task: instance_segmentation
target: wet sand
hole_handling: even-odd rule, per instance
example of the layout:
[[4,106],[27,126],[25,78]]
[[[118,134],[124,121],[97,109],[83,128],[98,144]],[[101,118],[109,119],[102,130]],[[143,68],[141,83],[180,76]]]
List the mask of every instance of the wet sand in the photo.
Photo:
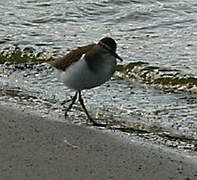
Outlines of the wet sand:
[[154,146],[127,140],[123,137],[112,131],[111,133],[96,129],[59,122],[44,118],[29,112],[24,112],[18,109],[14,109],[4,105],[0,105],[0,180],[29,180],[33,179],[37,180],[41,180],[45,179],[50,180],[134,180],[197,180],[197,159],[192,159],[161,147]]

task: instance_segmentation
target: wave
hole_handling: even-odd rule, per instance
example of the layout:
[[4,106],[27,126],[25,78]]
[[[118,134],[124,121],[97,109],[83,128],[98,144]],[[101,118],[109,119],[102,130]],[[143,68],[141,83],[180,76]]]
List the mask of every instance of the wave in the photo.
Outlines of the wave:
[[40,52],[38,51],[33,47],[26,47],[22,48],[16,45],[14,46],[6,47],[0,51],[0,64],[7,63],[5,62],[14,63],[26,63],[30,62],[35,63],[41,63],[49,60],[53,60],[55,55],[55,52],[48,52],[44,51]]
[[[139,61],[137,62],[132,62],[128,64],[118,65],[117,68],[116,75],[119,77],[137,81],[148,85],[152,85],[160,88],[174,90],[180,90],[192,92],[197,92],[197,78],[193,75],[189,74],[185,74],[180,70],[164,67],[154,66],[146,62]],[[35,49],[33,47],[29,47],[21,48],[17,46],[11,46],[13,47],[6,48],[0,51],[0,63],[2,64],[6,62],[15,63],[30,63],[28,62],[37,63],[42,63],[57,58],[56,52],[49,52],[45,51],[39,52]]]
[[136,80],[140,82],[162,88],[174,90],[181,90],[193,92],[197,92],[197,78],[189,74],[183,74],[180,70],[168,68],[153,66],[152,66],[148,63],[138,61],[140,62],[135,62],[127,64],[122,65],[118,65],[117,70],[117,75],[120,77],[127,78],[131,80]]

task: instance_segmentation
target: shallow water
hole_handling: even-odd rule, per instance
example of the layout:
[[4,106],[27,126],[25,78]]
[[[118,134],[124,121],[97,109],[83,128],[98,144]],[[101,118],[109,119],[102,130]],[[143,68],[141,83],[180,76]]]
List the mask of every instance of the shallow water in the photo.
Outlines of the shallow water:
[[[66,53],[73,48],[97,41],[106,36],[112,36],[118,43],[118,54],[125,60],[111,80],[100,87],[84,92],[84,97],[91,114],[99,120],[105,121],[125,132],[134,133],[143,138],[185,150],[196,151],[197,137],[197,58],[196,50],[197,44],[197,3],[193,1],[161,1],[152,0],[136,1],[119,1],[113,0],[87,1],[39,0],[41,1],[27,0],[21,1],[1,0],[0,5],[0,54],[0,99],[1,103],[12,102],[39,111],[46,115],[53,116],[57,119],[63,116],[63,111],[67,104],[62,105],[63,100],[67,100],[74,94],[55,79],[52,69],[34,62],[45,61]],[[70,114],[77,123],[85,121],[85,117],[81,110],[79,105],[75,105],[74,109]],[[24,62],[21,64],[14,64],[13,61]],[[27,64],[29,60],[33,62]]]

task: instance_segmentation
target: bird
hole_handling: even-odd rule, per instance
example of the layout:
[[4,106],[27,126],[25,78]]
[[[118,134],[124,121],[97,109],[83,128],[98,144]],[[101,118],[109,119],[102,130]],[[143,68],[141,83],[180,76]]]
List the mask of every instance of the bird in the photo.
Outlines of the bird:
[[104,83],[109,80],[115,71],[117,62],[116,59],[123,61],[123,60],[116,52],[117,44],[113,38],[109,37],[103,37],[98,43],[94,43],[80,47],[71,51],[66,55],[60,58],[53,61],[48,62],[54,69],[57,79],[70,89],[74,90],[75,94],[72,99],[70,105],[66,108],[64,116],[67,117],[68,112],[76,101],[77,97],[86,115],[90,122],[94,125],[99,125],[90,115],[87,110],[82,97],[81,92],[82,90],[94,88]]

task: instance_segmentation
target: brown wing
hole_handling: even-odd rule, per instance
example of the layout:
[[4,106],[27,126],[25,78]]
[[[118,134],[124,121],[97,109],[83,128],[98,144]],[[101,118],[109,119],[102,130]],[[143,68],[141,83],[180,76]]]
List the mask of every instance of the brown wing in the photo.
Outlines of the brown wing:
[[95,46],[95,44],[92,44],[85,46],[77,48],[78,49],[73,50],[66,55],[61,58],[54,61],[46,62],[49,64],[50,64],[56,68],[60,70],[61,70],[65,71],[67,67],[71,65],[73,63],[79,60],[83,54],[87,53],[87,52]]

